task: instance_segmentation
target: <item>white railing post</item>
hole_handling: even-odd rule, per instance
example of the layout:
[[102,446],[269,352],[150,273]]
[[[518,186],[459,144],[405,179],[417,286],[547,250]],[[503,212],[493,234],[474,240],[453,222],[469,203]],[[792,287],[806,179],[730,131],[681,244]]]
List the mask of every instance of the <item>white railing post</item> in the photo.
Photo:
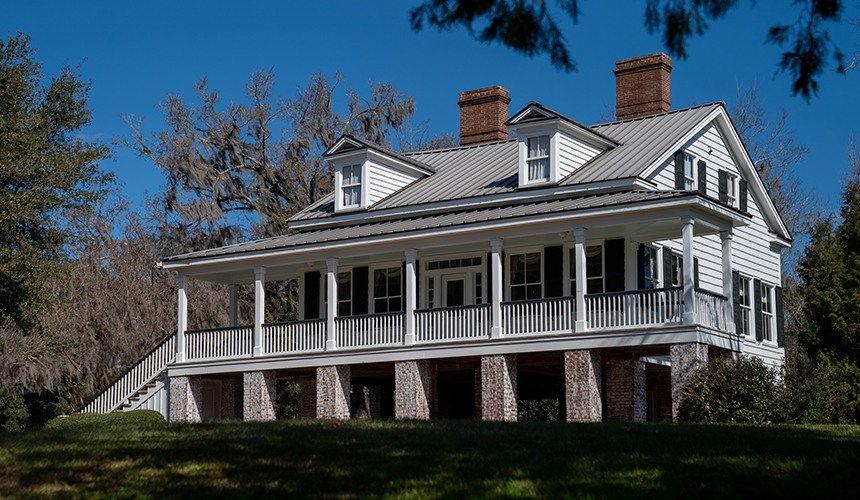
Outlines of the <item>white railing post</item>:
[[696,323],[696,316],[694,296],[694,245],[693,241],[694,219],[691,217],[681,217],[682,228],[683,250],[683,297],[684,303],[683,324],[692,324]]
[[575,303],[576,317],[575,332],[584,332],[587,328],[585,299],[586,279],[586,252],[585,248],[586,236],[586,230],[583,228],[574,229],[576,265],[575,272],[576,280]]
[[734,310],[732,306],[733,294],[732,271],[732,243],[733,235],[731,231],[720,231],[720,235],[722,246],[722,269],[723,295],[728,298],[729,305],[727,313],[727,321],[726,330],[731,333],[735,333]]
[[501,338],[504,332],[504,326],[502,323],[502,313],[501,306],[503,290],[502,275],[502,239],[494,239],[490,241],[492,253],[491,255],[492,263],[492,310],[491,314],[492,320],[491,338]]
[[178,278],[178,318],[176,344],[176,362],[185,362],[185,332],[187,328],[188,307],[187,296],[188,277],[180,274]]
[[335,338],[336,326],[335,320],[337,309],[337,270],[338,258],[330,258],[326,260],[327,266],[327,292],[326,296],[327,300],[326,319],[326,338],[325,351],[335,350],[337,346]]
[[238,285],[228,285],[229,307],[229,326],[233,327],[238,326]]
[[405,326],[404,345],[412,345],[415,341],[415,320],[416,298],[416,292],[417,288],[415,270],[415,261],[417,254],[417,250],[408,248],[405,252],[406,262],[406,271],[405,312]]
[[265,279],[265,267],[257,267],[255,270],[255,320],[253,338],[253,356],[263,356],[262,333],[262,327],[265,317],[265,291],[264,287]]

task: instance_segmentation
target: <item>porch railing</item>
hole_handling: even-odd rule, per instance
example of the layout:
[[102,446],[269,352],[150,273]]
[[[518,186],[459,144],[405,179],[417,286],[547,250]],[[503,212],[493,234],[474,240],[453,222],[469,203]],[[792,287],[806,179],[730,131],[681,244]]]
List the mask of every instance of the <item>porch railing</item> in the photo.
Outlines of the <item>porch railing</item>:
[[714,328],[718,330],[727,331],[732,320],[732,305],[728,299],[723,295],[712,292],[706,290],[696,289],[694,293],[696,308],[696,316],[700,324]]
[[482,304],[444,308],[415,310],[416,342],[452,341],[479,338],[489,338],[491,323],[491,304]]
[[394,312],[335,318],[336,341],[338,348],[345,347],[365,347],[403,343],[403,332],[404,312]]
[[576,317],[575,310],[575,297],[562,297],[554,298],[501,303],[503,323],[506,335],[522,335],[563,332],[573,332]]
[[274,354],[304,351],[315,351],[324,350],[326,330],[326,319],[314,319],[310,320],[280,323],[263,324],[263,340],[264,352],[268,354]]
[[672,287],[659,289],[586,295],[585,299],[586,307],[586,318],[591,329],[638,326],[678,323],[683,319],[683,287]]
[[138,361],[125,371],[106,388],[79,409],[77,413],[95,413],[104,414],[112,412],[139,391],[154,378],[164,371],[168,364],[174,360],[176,355],[176,334],[175,332],[158,344]]
[[247,325],[203,330],[189,330],[185,332],[186,346],[186,360],[192,360],[223,358],[250,357],[253,349],[253,336],[254,326]]

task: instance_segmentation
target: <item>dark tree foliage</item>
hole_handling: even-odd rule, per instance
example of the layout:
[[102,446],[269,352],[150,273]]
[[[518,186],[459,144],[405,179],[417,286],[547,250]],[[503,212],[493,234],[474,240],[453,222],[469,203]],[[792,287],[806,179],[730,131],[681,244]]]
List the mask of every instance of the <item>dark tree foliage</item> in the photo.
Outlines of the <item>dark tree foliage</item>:
[[[556,0],[560,12],[552,12],[545,0],[427,0],[411,11],[411,23],[414,31],[420,31],[425,23],[445,30],[458,26],[466,27],[474,38],[484,42],[498,42],[528,56],[548,54],[556,68],[566,71],[575,71],[576,64],[568,51],[562,31],[556,19],[560,15],[569,17],[575,25],[579,20],[578,0]],[[789,48],[783,53],[778,68],[791,74],[793,95],[801,94],[807,101],[819,88],[817,79],[828,65],[826,61],[832,50],[835,57],[837,71],[844,72],[843,56],[824,27],[827,22],[839,22],[842,11],[842,0],[792,0],[799,12],[797,20],[791,24],[771,26],[767,35],[767,42]],[[708,27],[708,21],[720,20],[733,8],[739,5],[739,0],[647,0],[645,11],[645,26],[651,33],[662,32],[664,44],[670,55],[683,59],[687,57],[687,44],[690,37],[704,34]]]
[[856,147],[852,140],[850,160],[851,172],[843,185],[841,216],[841,221],[837,222],[831,218],[822,221],[813,228],[808,246],[800,263],[799,275],[802,281],[801,293],[804,301],[804,316],[799,341],[813,356],[820,353],[831,361],[845,361],[860,367],[860,167]]
[[67,66],[46,85],[28,35],[21,33],[0,42],[0,319],[10,319],[20,326],[27,326],[49,297],[43,283],[61,272],[60,258],[75,233],[63,223],[63,213],[87,207],[103,197],[114,176],[98,171],[99,162],[109,157],[109,148],[80,138],[78,133],[91,122],[91,111],[87,108],[89,85],[81,80],[76,70]]

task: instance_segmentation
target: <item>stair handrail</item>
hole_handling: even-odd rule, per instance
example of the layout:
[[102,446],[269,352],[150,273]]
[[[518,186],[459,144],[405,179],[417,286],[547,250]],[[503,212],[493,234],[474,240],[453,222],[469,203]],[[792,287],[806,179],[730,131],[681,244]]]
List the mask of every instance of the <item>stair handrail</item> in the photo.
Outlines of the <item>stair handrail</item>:
[[[100,392],[89,400],[78,409],[75,413],[81,413],[85,409],[111,390],[117,384],[126,376],[131,372],[172,339],[176,337],[178,329],[157,344],[144,355],[135,363],[119,375]],[[109,411],[112,411],[122,403],[122,400],[129,398],[133,393],[121,397],[119,402]],[[153,377],[164,371],[164,366],[156,371]],[[170,360],[175,359],[175,351],[173,356]]]

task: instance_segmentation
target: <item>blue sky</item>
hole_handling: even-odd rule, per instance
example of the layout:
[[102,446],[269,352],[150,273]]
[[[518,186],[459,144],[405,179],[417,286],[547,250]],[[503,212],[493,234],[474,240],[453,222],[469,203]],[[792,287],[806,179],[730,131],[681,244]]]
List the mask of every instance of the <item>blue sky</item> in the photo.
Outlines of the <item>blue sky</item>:
[[[612,2],[582,0],[579,25],[562,18],[568,43],[579,70],[568,74],[553,69],[547,56],[527,58],[502,47],[475,42],[464,30],[412,32],[408,12],[419,0],[351,2],[317,0],[313,2],[151,1],[143,2],[8,1],[0,18],[0,35],[22,31],[30,35],[45,74],[57,73],[65,62],[75,65],[84,60],[80,73],[92,83],[90,99],[94,122],[84,134],[105,141],[130,131],[119,115],[128,114],[145,117],[144,128],[151,133],[163,127],[156,104],[174,91],[191,98],[193,83],[205,75],[226,100],[242,100],[242,86],[253,69],[272,68],[279,79],[276,91],[287,98],[306,85],[310,74],[342,72],[348,85],[365,94],[368,80],[389,82],[416,100],[416,122],[428,121],[432,132],[459,132],[457,92],[499,84],[510,90],[512,114],[532,99],[586,124],[598,123],[600,114],[614,107],[614,61],[664,50],[659,34],[649,35],[643,25],[644,1],[625,0]],[[776,114],[782,105],[792,113],[790,123],[798,139],[810,145],[808,162],[795,168],[799,176],[838,206],[839,181],[847,156],[847,135],[860,133],[860,72],[840,76],[830,69],[820,78],[821,94],[808,103],[790,94],[790,76],[775,72],[781,49],[763,44],[768,25],[792,22],[797,14],[786,2],[759,1],[754,8],[748,2],[711,26],[704,36],[691,39],[688,60],[673,59],[672,109],[721,100],[733,101],[737,83],[748,86],[759,80],[767,109]],[[165,182],[161,171],[129,150],[116,150],[115,160],[103,166],[117,173],[125,195],[138,205],[146,192],[156,193]],[[860,33],[844,24],[830,26],[831,33],[844,52],[860,51]],[[846,18],[860,18],[860,8],[854,0],[847,0]]]

